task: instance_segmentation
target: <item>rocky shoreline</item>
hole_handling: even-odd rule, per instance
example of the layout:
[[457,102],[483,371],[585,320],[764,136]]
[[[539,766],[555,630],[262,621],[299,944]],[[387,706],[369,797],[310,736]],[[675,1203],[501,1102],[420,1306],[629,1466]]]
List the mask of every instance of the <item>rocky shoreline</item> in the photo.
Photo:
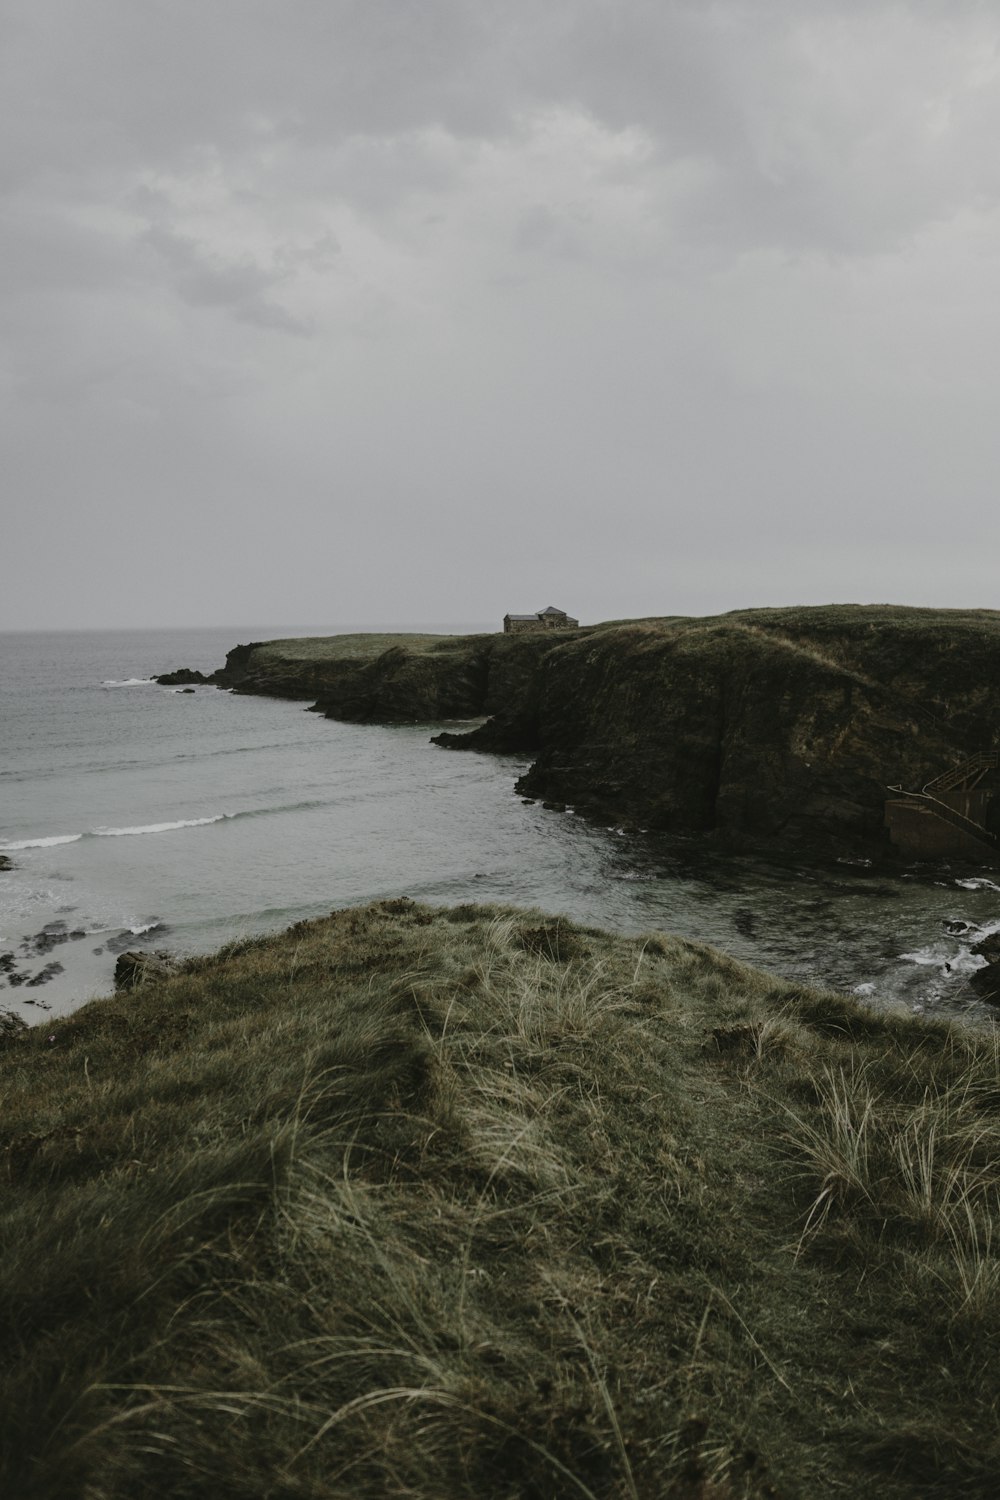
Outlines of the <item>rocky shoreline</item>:
[[919,785],[971,754],[1000,747],[1000,695],[995,668],[1000,649],[1000,612],[839,605],[740,611],[717,617],[644,620],[525,635],[346,637],[249,643],[230,650],[224,667],[209,675],[183,667],[156,679],[171,687],[210,684],[233,691],[310,700],[315,711],[339,720],[383,723],[486,718],[472,731],[434,736],[446,748],[534,754],[536,760],[516,786],[522,795],[621,826],[708,835],[725,847],[815,858],[838,856],[890,857],[882,814],[889,784]]
[[[0,950],[0,984],[17,991],[16,1000],[44,1012],[51,1008],[43,996],[35,994],[28,996],[24,991],[37,991],[66,970],[60,959],[49,956],[66,945],[78,943],[93,935],[82,927],[70,928],[66,920],[56,919],[46,923],[37,933],[24,935],[17,947]],[[175,970],[180,961],[164,949],[151,950],[141,945],[161,940],[170,930],[166,923],[158,922],[139,934],[125,928],[105,938],[102,943],[91,950],[93,955],[117,955],[114,977],[115,989],[135,989],[151,977],[160,978]]]

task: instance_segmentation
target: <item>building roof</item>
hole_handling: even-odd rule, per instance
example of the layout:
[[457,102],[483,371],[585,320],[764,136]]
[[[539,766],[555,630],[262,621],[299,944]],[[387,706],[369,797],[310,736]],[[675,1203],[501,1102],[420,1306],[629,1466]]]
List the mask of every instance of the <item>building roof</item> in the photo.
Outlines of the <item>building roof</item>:
[[538,616],[551,615],[565,615],[566,612],[551,605],[537,612]]
[[505,618],[515,621],[524,621],[535,620],[539,618],[539,614],[522,614],[508,613]]

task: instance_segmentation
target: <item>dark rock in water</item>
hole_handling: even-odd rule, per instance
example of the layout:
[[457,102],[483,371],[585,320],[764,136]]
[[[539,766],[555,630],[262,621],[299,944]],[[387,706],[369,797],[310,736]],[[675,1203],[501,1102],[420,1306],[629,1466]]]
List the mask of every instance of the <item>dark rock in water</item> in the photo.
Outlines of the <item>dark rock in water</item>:
[[192,684],[202,684],[210,682],[211,678],[197,670],[186,668],[181,668],[158,676],[154,679],[158,684],[168,686],[178,686]]
[[156,921],[147,930],[136,934],[127,928],[106,941],[105,948],[110,953],[120,954],[138,945],[150,942],[165,935],[170,930],[167,924]]
[[120,954],[116,963],[114,975],[115,989],[119,991],[134,990],[149,982],[165,979],[179,971],[180,961],[167,950],[157,950],[150,952],[130,950]]
[[85,929],[79,928],[73,930],[68,934],[69,940],[74,941],[84,939],[87,935]]
[[64,966],[56,961],[52,961],[26,981],[28,988],[38,987],[48,982],[57,974],[64,972]]
[[43,955],[49,952],[56,946],[69,941],[70,934],[64,921],[58,920],[46,924],[36,935],[24,937],[20,951],[25,955]]
[[10,972],[8,981],[11,986],[19,986],[24,984],[28,976],[22,973],[14,972]]
[[994,1004],[1000,1005],[1000,932],[990,934],[972,948],[972,953],[987,960],[986,966],[972,973],[969,977],[970,986],[980,998]]
[[15,868],[12,862],[6,854],[0,854],[0,871],[6,871]]
[[100,946],[93,949],[92,951],[95,956],[101,956],[105,951],[103,946]]
[[194,694],[196,690],[192,687],[185,687],[180,690],[181,694]]
[[566,804],[562,802],[551,800],[544,800],[542,804],[543,809],[559,812],[566,812]]
[[972,947],[972,952],[979,956],[986,958],[987,962],[992,965],[1000,963],[1000,932],[993,932]]
[[16,961],[15,954],[11,951],[6,951],[0,954],[0,973],[13,973],[16,967]]

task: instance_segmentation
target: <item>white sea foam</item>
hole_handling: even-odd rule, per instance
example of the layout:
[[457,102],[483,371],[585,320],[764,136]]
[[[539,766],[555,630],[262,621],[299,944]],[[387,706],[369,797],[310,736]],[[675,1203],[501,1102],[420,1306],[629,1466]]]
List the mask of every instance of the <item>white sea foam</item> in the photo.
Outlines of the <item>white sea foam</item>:
[[101,684],[103,688],[113,688],[143,686],[150,685],[155,683],[155,678],[134,678],[123,680],[104,680]]
[[81,838],[82,834],[73,834],[69,835],[59,835],[0,844],[0,850],[6,852],[48,847],[75,842]]
[[908,961],[922,966],[933,967],[952,973],[970,973],[987,966],[988,960],[967,950],[957,952],[949,952],[936,945],[898,955],[901,961]]
[[225,813],[211,817],[167,822],[150,825],[131,826],[118,828],[102,827],[91,830],[92,834],[99,837],[117,837],[160,833],[190,827],[206,826],[224,820]]
[[983,889],[996,891],[1000,890],[1000,886],[985,877],[974,877],[965,879],[958,879],[954,882],[956,886],[968,890],[979,890]]
[[900,960],[924,966],[934,966],[943,967],[944,963],[948,961],[949,954],[936,947],[929,947],[899,954]]

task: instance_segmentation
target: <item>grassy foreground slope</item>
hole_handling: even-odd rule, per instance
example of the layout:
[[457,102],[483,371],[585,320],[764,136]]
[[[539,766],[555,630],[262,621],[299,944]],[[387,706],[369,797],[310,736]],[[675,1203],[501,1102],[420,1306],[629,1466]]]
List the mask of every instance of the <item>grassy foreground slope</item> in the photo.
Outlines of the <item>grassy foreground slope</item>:
[[531,913],[483,906],[433,910],[400,900],[347,911],[199,961],[171,980],[89,1005],[61,1023],[7,1035],[0,1050],[4,1191],[0,1229],[0,1493],[31,1497],[297,1497],[677,1497],[688,1500],[787,1496],[992,1497],[1000,1464],[997,1215],[1000,1082],[995,1038],[866,1013],[844,999],[777,982],[690,941],[615,937]]

